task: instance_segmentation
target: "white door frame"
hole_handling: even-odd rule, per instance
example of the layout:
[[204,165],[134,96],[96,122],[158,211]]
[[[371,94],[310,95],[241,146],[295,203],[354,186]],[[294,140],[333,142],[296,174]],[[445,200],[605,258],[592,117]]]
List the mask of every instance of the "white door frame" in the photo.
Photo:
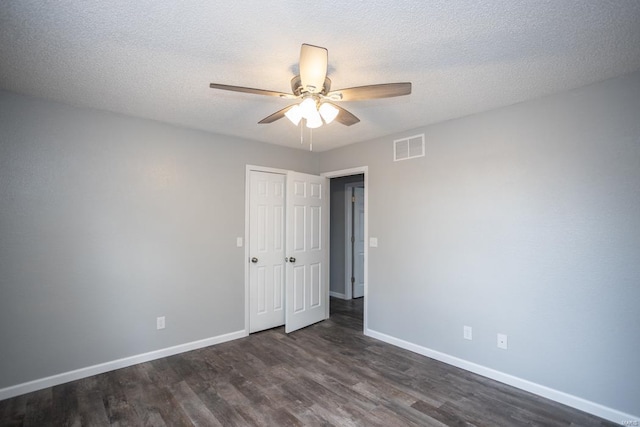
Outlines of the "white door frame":
[[345,184],[345,261],[345,290],[344,295],[346,300],[349,300],[353,298],[351,279],[352,272],[350,266],[352,266],[352,244],[349,237],[352,232],[352,224],[353,206],[352,199],[353,193],[352,188],[364,187],[364,181],[359,181]]
[[[358,167],[334,171],[319,174],[328,178],[337,178],[347,176],[362,174],[364,175],[364,238],[365,242],[364,249],[364,299],[363,332],[368,330],[368,256],[369,246],[368,215],[369,211],[368,204],[368,191],[369,187],[368,182],[368,166],[361,166]],[[329,318],[329,304],[327,304],[327,309],[326,318]],[[329,234],[329,229],[325,231]]]
[[288,170],[251,165],[246,165],[245,182],[245,220],[244,243],[244,272],[245,312],[245,318],[244,322],[246,335],[249,335],[250,327],[250,272],[249,274],[250,265],[249,261],[250,257],[249,239],[250,235],[249,227],[250,223],[250,172],[255,171],[282,174],[286,176]]

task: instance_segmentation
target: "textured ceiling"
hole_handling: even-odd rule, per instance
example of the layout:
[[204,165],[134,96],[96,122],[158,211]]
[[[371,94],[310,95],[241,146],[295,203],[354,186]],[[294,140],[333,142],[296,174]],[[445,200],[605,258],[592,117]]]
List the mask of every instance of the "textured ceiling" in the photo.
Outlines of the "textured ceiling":
[[269,125],[257,125],[259,120],[289,104],[287,100],[208,89],[212,82],[290,92],[289,79],[296,74],[300,45],[305,42],[329,49],[329,73],[333,89],[378,83],[412,81],[414,92],[408,97],[341,103],[362,121],[348,128],[335,122],[314,131],[314,150],[321,151],[574,88],[640,69],[640,0],[468,1],[382,1],[304,0],[216,2],[212,1],[104,0],[49,1],[37,0],[0,0],[0,89],[157,120],[208,131],[300,148],[298,129],[285,119]]

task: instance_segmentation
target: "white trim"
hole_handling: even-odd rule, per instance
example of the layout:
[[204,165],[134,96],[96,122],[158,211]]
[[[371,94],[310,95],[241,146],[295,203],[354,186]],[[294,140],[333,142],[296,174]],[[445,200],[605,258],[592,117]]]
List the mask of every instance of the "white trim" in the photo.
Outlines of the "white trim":
[[365,240],[364,255],[364,285],[363,330],[365,333],[368,329],[368,273],[369,247],[367,243],[369,240],[368,220],[369,212],[368,195],[369,191],[368,174],[368,166],[361,166],[352,168],[322,173],[321,176],[324,176],[328,178],[334,178],[353,175],[362,174],[364,175],[364,203],[365,207],[364,218],[364,236]]
[[250,332],[250,297],[249,293],[250,285],[249,266],[250,252],[250,216],[250,172],[255,171],[281,174],[286,176],[288,170],[252,165],[247,164],[245,174],[245,206],[244,255],[244,281],[245,303],[245,314],[244,318],[245,332],[248,336]]
[[368,336],[422,355],[445,363],[480,375],[560,403],[605,419],[617,423],[627,420],[640,420],[640,416],[634,416],[576,396],[560,391],[474,363],[391,336],[369,329],[365,329],[364,334]]
[[323,224],[324,230],[322,238],[326,249],[326,257],[324,261],[324,274],[327,290],[324,294],[325,308],[325,313],[324,320],[330,319],[330,289],[331,285],[330,280],[330,227],[331,220],[330,218],[331,206],[330,182],[328,178],[321,175],[324,179],[324,191],[323,196],[325,199],[325,211]]
[[345,294],[332,291],[331,290],[329,294],[331,298],[332,297],[333,297],[341,299],[346,300],[348,299]]
[[127,367],[141,363],[166,357],[241,338],[247,336],[247,333],[243,330],[238,331],[170,347],[145,353],[119,359],[39,379],[0,389],[0,400],[6,399],[76,380]]
[[330,179],[335,178],[361,174],[365,174],[365,178],[368,170],[368,166],[357,167],[328,172],[322,173],[321,172],[320,176],[324,176]]

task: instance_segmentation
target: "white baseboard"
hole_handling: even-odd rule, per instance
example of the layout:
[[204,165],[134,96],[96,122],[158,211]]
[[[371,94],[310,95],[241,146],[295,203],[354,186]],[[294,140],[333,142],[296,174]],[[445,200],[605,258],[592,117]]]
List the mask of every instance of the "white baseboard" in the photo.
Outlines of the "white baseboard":
[[332,291],[330,291],[330,296],[333,297],[345,300],[346,298],[345,294]]
[[234,332],[170,347],[124,358],[54,375],[44,378],[31,381],[0,389],[0,400],[6,399],[31,392],[110,371],[169,356],[237,339],[248,336],[244,330]]
[[364,334],[368,336],[393,345],[477,374],[546,398],[600,417],[616,423],[640,421],[640,416],[634,416],[576,396],[566,393],[520,378],[437,351],[382,333],[369,329],[365,329]]

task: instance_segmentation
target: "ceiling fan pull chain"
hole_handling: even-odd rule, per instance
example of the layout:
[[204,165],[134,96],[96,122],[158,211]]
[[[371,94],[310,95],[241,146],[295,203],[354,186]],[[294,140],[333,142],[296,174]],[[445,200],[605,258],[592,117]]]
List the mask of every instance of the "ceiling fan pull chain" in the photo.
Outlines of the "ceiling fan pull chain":
[[303,131],[304,129],[303,124],[303,120],[300,120],[299,127],[300,125],[300,144],[303,144]]
[[313,129],[310,128],[310,144],[309,148],[311,152],[312,151],[313,145],[313,136],[312,138],[313,133]]

